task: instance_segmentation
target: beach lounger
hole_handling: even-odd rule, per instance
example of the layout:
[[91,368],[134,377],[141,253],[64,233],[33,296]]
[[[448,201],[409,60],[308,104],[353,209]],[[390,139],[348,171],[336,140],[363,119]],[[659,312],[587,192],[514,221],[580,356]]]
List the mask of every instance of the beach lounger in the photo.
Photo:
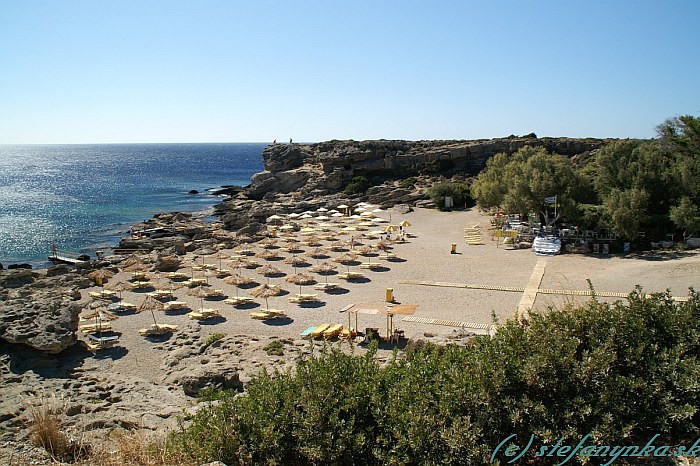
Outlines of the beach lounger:
[[285,315],[284,311],[280,310],[272,309],[264,309],[258,312],[252,312],[249,314],[253,319],[262,320],[267,320],[284,317]]
[[182,309],[187,307],[187,303],[182,301],[169,301],[171,302],[166,302],[164,305],[164,310],[166,311],[173,310]]
[[318,296],[317,294],[298,294],[289,298],[289,301],[294,303],[298,303],[315,302],[319,301]]
[[134,304],[127,302],[122,302],[118,303],[114,303],[108,306],[108,310],[116,312],[120,312],[126,311],[135,310],[137,306]]
[[119,338],[117,335],[112,336],[104,336],[100,337],[95,335],[88,335],[87,347],[92,351],[95,351],[101,349],[106,349],[114,346],[118,342]]
[[239,305],[246,304],[254,302],[253,298],[249,297],[235,297],[231,298],[228,298],[223,301],[224,303],[236,306]]
[[172,280],[181,280],[186,279],[190,276],[188,274],[180,272],[171,272],[167,274],[166,273],[166,277]]
[[107,300],[111,300],[117,297],[116,293],[112,291],[108,290],[103,290],[105,291],[98,291],[100,292],[95,291],[91,292],[88,293],[89,296],[94,299]]
[[377,262],[372,263],[368,262],[364,263],[361,263],[359,267],[362,269],[370,269],[370,270],[381,267],[381,264]]
[[365,277],[363,276],[365,275],[359,272],[347,272],[338,275],[338,278],[345,280],[352,280],[361,278]]
[[321,283],[323,284],[318,284],[313,287],[315,290],[324,291],[333,290],[338,288],[340,284],[334,283]]
[[330,326],[330,324],[322,324],[314,329],[310,334],[310,337],[316,339],[314,338],[318,338],[322,336],[324,331],[328,329]]
[[341,331],[343,327],[343,325],[341,324],[337,324],[330,327],[323,331],[322,335],[324,339],[329,339],[334,337],[338,335]]
[[95,334],[98,333],[111,331],[112,329],[111,323],[107,322],[101,322],[99,323],[88,323],[80,325],[80,331],[85,335]]
[[312,326],[300,333],[300,337],[303,339],[311,338],[311,334],[316,328],[316,326]]
[[212,309],[206,308],[198,311],[193,311],[187,314],[191,319],[196,320],[204,320],[221,315],[217,309]]
[[153,324],[149,327],[140,329],[139,332],[142,336],[158,336],[163,335],[167,333],[171,333],[177,330],[177,325],[163,324]]

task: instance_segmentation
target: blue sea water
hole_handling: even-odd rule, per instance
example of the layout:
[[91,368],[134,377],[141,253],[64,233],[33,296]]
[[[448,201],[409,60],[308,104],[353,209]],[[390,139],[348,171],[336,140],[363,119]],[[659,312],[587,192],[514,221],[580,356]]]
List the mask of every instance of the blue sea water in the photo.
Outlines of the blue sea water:
[[248,185],[252,175],[263,168],[261,156],[265,143],[212,143],[208,144],[111,144],[89,145],[0,145],[0,261],[4,266],[21,261],[43,266],[55,240],[60,252],[88,253],[115,245],[133,224],[165,211],[204,212],[222,199],[207,194],[189,195],[190,190],[204,191],[227,185]]

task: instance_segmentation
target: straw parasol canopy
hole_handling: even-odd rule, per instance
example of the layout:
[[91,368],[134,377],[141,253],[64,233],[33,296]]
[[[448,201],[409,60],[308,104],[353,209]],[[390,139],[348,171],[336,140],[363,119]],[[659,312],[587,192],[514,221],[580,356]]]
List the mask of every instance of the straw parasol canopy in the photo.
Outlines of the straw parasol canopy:
[[356,261],[357,257],[356,254],[350,253],[346,253],[331,259],[335,262],[341,263],[345,264],[348,268],[348,273],[349,271],[349,267],[351,263]]
[[310,269],[312,272],[320,274],[326,276],[326,284],[328,284],[328,275],[336,273],[337,269],[337,265],[325,261],[315,266]]
[[280,294],[282,288],[277,285],[273,286],[268,284],[264,284],[252,290],[251,295],[257,298],[261,298],[265,299],[266,304],[266,308],[269,308],[268,299],[270,297],[276,296]]
[[402,227],[409,227],[413,225],[407,220],[404,220],[398,224]]
[[239,274],[233,274],[223,280],[223,282],[230,285],[234,285],[238,287],[252,283],[256,282],[253,278],[244,276]]
[[270,276],[283,274],[282,270],[276,267],[269,265],[264,265],[257,270],[257,273],[261,274],[267,277],[268,279],[268,284],[269,282],[269,278]]
[[255,254],[256,257],[262,258],[269,261],[274,259],[279,258],[279,254],[277,252],[268,250],[262,250]]
[[315,236],[311,236],[306,239],[305,244],[309,246],[319,246],[322,244],[318,236],[313,235]]
[[108,279],[113,277],[114,273],[106,269],[101,269],[90,272],[87,277],[91,279],[97,284],[100,285],[104,288],[104,282]]
[[399,225],[391,224],[387,226],[386,226],[384,230],[386,232],[390,232],[397,231],[400,229]]
[[374,246],[370,245],[362,245],[358,250],[358,252],[362,255],[369,258],[369,262],[371,262],[371,256],[375,253],[376,249]]
[[204,309],[203,303],[203,299],[209,296],[209,293],[207,289],[201,286],[198,286],[188,291],[187,294],[190,296],[196,297],[200,298],[200,309]]
[[392,246],[391,245],[388,241],[382,240],[375,245],[378,250],[386,252],[387,257]]
[[255,282],[255,280],[249,277],[244,276],[239,274],[233,274],[223,280],[227,284],[236,286],[236,297],[240,296],[239,295],[239,289],[241,286],[250,284]]
[[318,259],[323,257],[327,257],[327,253],[325,248],[321,247],[317,247],[308,253],[309,256],[313,258]]
[[164,310],[164,304],[151,296],[147,295],[143,303],[137,308],[137,312],[150,311],[152,315],[154,323],[157,327],[157,322],[155,317],[154,310]]
[[149,270],[150,266],[144,263],[141,258],[135,256],[131,256],[123,261],[121,264],[124,271],[129,272],[144,272]]
[[268,237],[259,242],[259,243],[263,248],[268,249],[275,247],[276,243],[277,243],[277,239],[272,238]]
[[247,261],[245,261],[241,259],[236,259],[231,261],[227,264],[233,269],[235,269],[240,271],[241,269],[246,267]]
[[284,260],[284,263],[292,265],[295,268],[303,264],[308,264],[306,260],[302,257],[298,256],[293,256]]
[[119,294],[119,301],[123,300],[122,299],[122,293],[123,291],[127,291],[132,289],[132,286],[123,282],[118,282],[107,286],[106,289],[113,291],[117,291]]
[[303,293],[302,292],[302,286],[311,284],[316,281],[312,275],[303,273],[297,273],[292,275],[285,278],[285,281],[296,284],[300,286],[299,294]]

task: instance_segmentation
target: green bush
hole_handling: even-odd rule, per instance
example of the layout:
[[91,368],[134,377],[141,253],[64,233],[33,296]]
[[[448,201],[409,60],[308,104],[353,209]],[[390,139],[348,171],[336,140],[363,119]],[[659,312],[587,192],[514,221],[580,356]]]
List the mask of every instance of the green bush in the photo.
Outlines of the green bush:
[[222,340],[225,336],[225,334],[218,332],[214,332],[216,333],[209,334],[205,341],[204,345],[204,349],[208,348],[210,346],[217,341]]
[[284,354],[284,342],[280,340],[276,339],[266,345],[263,349],[268,355],[272,355],[283,356]]
[[[363,356],[346,355],[337,348],[328,348],[318,357],[299,363],[295,372],[261,373],[247,388],[247,395],[230,398],[196,412],[188,426],[171,436],[169,446],[199,462],[219,460],[229,464],[487,464],[497,444],[514,433],[522,446],[532,434],[539,445],[556,443],[561,437],[570,446],[590,433],[592,445],[645,445],[656,433],[660,434],[656,445],[692,445],[697,438],[700,373],[700,296],[693,291],[688,302],[676,303],[668,293],[645,296],[638,290],[629,295],[629,303],[600,303],[594,300],[585,306],[551,310],[547,315],[533,314],[529,326],[507,321],[493,337],[477,337],[468,347],[421,345],[402,358],[394,358],[381,368],[375,357],[376,346]],[[522,458],[522,464],[551,465],[551,458],[535,457],[535,448]],[[501,451],[494,464],[505,464],[507,459]],[[582,464],[576,456],[567,464]]]
[[349,195],[363,193],[373,185],[366,177],[362,176],[356,176],[351,179],[349,184],[345,188],[344,192]]
[[399,187],[405,189],[410,189],[414,187],[418,180],[418,178],[416,177],[409,177],[404,179],[399,183]]
[[442,210],[445,209],[444,200],[446,196],[451,196],[453,199],[453,205],[458,208],[463,206],[470,207],[476,204],[471,194],[471,190],[468,185],[461,183],[455,183],[447,182],[433,185],[428,191],[428,195],[433,202]]

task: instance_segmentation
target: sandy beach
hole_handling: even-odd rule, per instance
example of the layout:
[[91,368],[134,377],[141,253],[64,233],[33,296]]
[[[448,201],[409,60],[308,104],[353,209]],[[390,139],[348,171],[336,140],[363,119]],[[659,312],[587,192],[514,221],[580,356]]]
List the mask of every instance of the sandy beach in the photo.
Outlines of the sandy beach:
[[[538,261],[544,261],[544,270],[539,289],[587,291],[589,278],[597,293],[614,292],[627,294],[640,284],[646,293],[670,289],[674,296],[685,296],[689,287],[697,287],[700,282],[700,256],[695,251],[630,257],[569,254],[542,258],[535,255],[531,249],[512,250],[491,239],[489,217],[477,210],[445,212],[427,209],[418,209],[404,215],[391,210],[379,215],[394,223],[407,219],[411,224],[408,242],[395,244],[393,250],[399,261],[386,261],[375,256],[371,259],[384,265],[379,271],[362,270],[367,280],[350,283],[329,275],[329,281],[339,283],[342,288],[333,294],[313,290],[310,285],[303,288],[303,293],[317,293],[322,303],[306,306],[290,302],[289,298],[299,292],[299,287],[280,278],[270,278],[270,283],[280,285],[286,294],[269,298],[269,308],[284,310],[288,318],[268,321],[253,320],[249,314],[265,306],[264,299],[256,299],[256,304],[240,310],[219,300],[203,300],[204,308],[217,308],[222,316],[209,322],[196,322],[180,311],[169,313],[156,311],[157,322],[177,325],[182,329],[197,329],[203,337],[211,333],[295,339],[308,327],[325,323],[348,324],[348,314],[340,311],[355,303],[383,305],[387,288],[393,288],[396,303],[418,305],[414,317],[420,320],[435,319],[478,324],[492,324],[492,312],[501,323],[514,316],[528,282]],[[163,376],[152,369],[161,365],[167,340],[155,342],[139,335],[138,330],[154,322],[150,311],[123,316],[112,322],[113,329],[121,334],[120,343],[127,351],[119,358],[101,360],[100,365],[110,364],[109,370],[157,381]],[[459,331],[458,327],[402,320],[402,316],[394,316],[394,326],[403,329],[407,338],[419,338],[425,334],[451,335]],[[591,298],[583,296],[537,293],[533,308],[545,312],[548,307],[583,302]],[[358,328],[377,327],[384,336],[387,326],[387,316],[360,314]],[[464,227],[479,225],[484,245],[467,245],[464,238]],[[190,309],[200,309],[202,300],[187,294],[188,287],[174,290],[177,300],[187,302]],[[226,297],[236,296],[236,286],[224,284],[222,279],[209,277],[210,288],[222,289]],[[145,292],[124,291],[123,300],[139,305],[145,300]],[[293,267],[282,260],[269,261],[288,275],[295,273]],[[243,269],[242,274],[255,278],[261,284],[268,280],[251,269]],[[111,284],[131,279],[131,273],[122,272],[110,279]],[[197,257],[197,261],[219,265],[215,255]],[[466,330],[478,333],[487,333],[482,329],[467,326]],[[252,289],[240,289],[238,295],[247,296]],[[501,291],[487,288],[515,288],[519,291]],[[99,287],[83,290],[86,301],[89,291],[99,291]],[[283,259],[292,254],[276,249]],[[457,254],[451,254],[452,243],[457,244]],[[169,281],[160,277],[155,282],[164,285]],[[448,285],[454,286],[429,286],[418,282]],[[338,264],[338,273],[347,270],[344,265]],[[182,272],[191,274],[191,268],[182,268]],[[233,250],[222,250],[223,254],[230,255]],[[600,297],[605,301],[621,298]],[[360,271],[359,267],[351,266],[351,271]],[[326,278],[316,275],[321,284]]]

